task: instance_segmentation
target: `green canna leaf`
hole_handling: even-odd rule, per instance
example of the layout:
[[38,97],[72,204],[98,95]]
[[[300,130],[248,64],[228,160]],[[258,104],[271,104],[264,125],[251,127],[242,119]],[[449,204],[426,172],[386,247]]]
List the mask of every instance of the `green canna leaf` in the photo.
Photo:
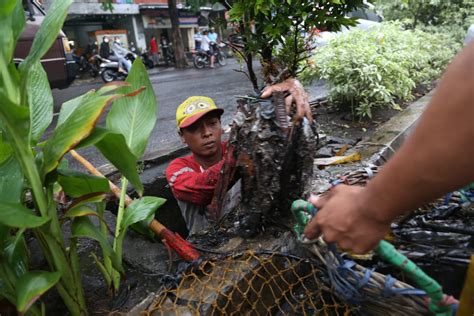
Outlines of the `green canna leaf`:
[[[123,134],[114,133],[107,129],[100,127],[96,127],[91,135],[78,144],[78,148],[95,145],[99,150],[121,173],[124,177],[128,179],[140,196],[143,192],[143,188],[136,168],[137,158],[130,150],[126,143]],[[120,155],[116,154],[120,151]]]
[[58,181],[67,195],[73,197],[78,197],[86,195],[91,193],[104,192],[109,192],[110,190],[109,186],[108,179],[105,178],[82,173],[75,171],[62,169],[58,169]]
[[133,201],[131,205],[126,208],[122,223],[121,231],[124,231],[128,226],[146,219],[150,217],[150,214],[154,214],[156,210],[166,202],[166,199],[150,196],[145,196]]
[[30,119],[31,123],[30,138],[32,145],[35,145],[41,137],[46,128],[51,124],[53,117],[53,98],[47,75],[40,62],[39,61],[34,63],[29,71],[29,79],[26,86],[29,106],[30,110]]
[[7,202],[16,202],[20,201],[23,189],[23,175],[22,170],[18,162],[14,156],[10,156],[10,158],[4,163],[0,165],[0,201]]
[[48,13],[45,17],[35,37],[29,54],[25,60],[20,65],[20,69],[24,80],[27,80],[27,74],[35,63],[39,62],[42,57],[44,56],[58,36],[67,14],[68,9],[72,2],[72,0],[63,0],[59,1],[54,1],[48,11]]
[[60,272],[33,271],[25,274],[18,280],[17,284],[16,293],[17,301],[16,306],[19,313],[25,313],[34,303],[38,299],[58,282],[61,276]]
[[44,224],[50,220],[46,217],[41,217],[35,216],[33,212],[29,209],[25,207],[21,204],[13,202],[0,201],[0,223],[11,227],[20,228],[31,228],[38,227]]
[[157,104],[155,95],[145,67],[138,57],[134,62],[126,81],[130,86],[119,89],[121,93],[129,93],[145,86],[145,90],[133,98],[119,99],[115,101],[107,117],[106,125],[112,131],[123,134],[127,144],[130,148],[132,153],[138,158],[142,156],[146,148],[147,143],[156,121]]
[[64,123],[58,126],[51,137],[46,143],[44,150],[44,174],[47,174],[56,168],[61,158],[71,149],[83,139],[87,137],[91,133],[97,122],[101,114],[114,98],[118,98],[118,95],[104,96],[99,96],[95,95],[84,99],[76,109],[65,119]]

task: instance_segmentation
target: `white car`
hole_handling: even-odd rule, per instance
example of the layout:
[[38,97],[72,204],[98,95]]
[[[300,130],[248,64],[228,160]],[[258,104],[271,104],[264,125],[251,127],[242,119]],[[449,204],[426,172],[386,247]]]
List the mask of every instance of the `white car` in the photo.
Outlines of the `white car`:
[[379,25],[382,20],[382,17],[376,13],[373,5],[369,3],[365,3],[366,7],[364,9],[360,9],[353,11],[346,16],[350,17],[354,17],[358,18],[356,26],[350,27],[342,27],[341,31],[337,32],[325,31],[319,33],[313,36],[313,41],[314,47],[320,47],[326,45],[328,41],[336,37],[349,32],[355,29],[360,29],[366,31],[372,27]]
[[324,31],[317,34],[313,36],[313,41],[314,47],[320,47],[325,45],[332,39],[341,35],[349,32],[354,29],[360,29],[365,31],[371,28],[380,24],[379,22],[371,21],[369,20],[359,19],[357,20],[358,24],[356,26],[350,27],[342,27],[340,32],[336,32]]

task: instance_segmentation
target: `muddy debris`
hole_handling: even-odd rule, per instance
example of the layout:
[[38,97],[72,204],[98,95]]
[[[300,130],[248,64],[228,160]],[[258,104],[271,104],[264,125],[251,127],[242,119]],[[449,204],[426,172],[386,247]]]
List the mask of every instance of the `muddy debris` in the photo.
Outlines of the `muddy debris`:
[[[242,199],[240,204],[231,221],[239,236],[250,238],[263,231],[270,222],[281,222],[285,216],[290,216],[289,212],[291,201],[304,195],[313,172],[313,161],[317,143],[317,136],[316,127],[312,125],[305,119],[299,124],[291,122],[285,111],[284,98],[283,93],[275,93],[271,99],[260,99],[256,97],[242,98],[238,100],[238,110],[234,119],[231,133],[229,139],[229,143],[232,149],[231,153],[236,162],[236,170],[228,170],[224,167],[223,178],[239,175],[242,183]],[[216,191],[223,191],[230,181],[222,180]],[[217,193],[217,197],[224,195]]]
[[[474,196],[474,187],[472,186],[451,193],[434,201],[410,214],[401,217],[392,224],[390,240],[400,252],[416,263],[429,275],[442,285],[444,292],[455,297],[459,297],[463,284],[470,257],[474,251]],[[322,170],[315,178],[319,177],[319,181],[313,182],[313,191],[318,192],[324,192],[336,183],[344,183],[350,185],[366,185],[367,182],[383,168],[373,165],[363,165],[354,170],[343,172],[336,176],[328,171],[332,169]],[[377,267],[377,270],[386,274],[390,274],[400,280],[407,280],[405,276],[398,270],[375,257],[368,256],[365,258],[357,257],[353,259],[365,266]]]

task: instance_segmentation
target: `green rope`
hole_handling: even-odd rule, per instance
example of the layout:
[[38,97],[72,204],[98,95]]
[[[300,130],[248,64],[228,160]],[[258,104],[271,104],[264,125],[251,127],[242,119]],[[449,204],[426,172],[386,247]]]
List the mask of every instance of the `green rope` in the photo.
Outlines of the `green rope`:
[[[383,260],[395,266],[409,275],[412,280],[431,298],[429,306],[429,309],[438,316],[452,316],[452,311],[451,306],[439,306],[444,297],[441,285],[438,283],[424,272],[412,261],[402,254],[397,251],[394,246],[385,240],[381,240],[375,251]],[[294,227],[294,229],[297,234],[299,240],[301,240],[304,229],[311,218],[316,212],[317,210],[312,203],[300,199],[293,202],[291,207],[291,211],[297,222]]]

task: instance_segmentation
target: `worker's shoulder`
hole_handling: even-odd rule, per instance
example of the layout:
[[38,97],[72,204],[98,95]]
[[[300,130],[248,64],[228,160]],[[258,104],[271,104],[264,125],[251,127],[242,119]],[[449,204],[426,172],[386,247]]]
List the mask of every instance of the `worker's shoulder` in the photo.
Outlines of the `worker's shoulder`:
[[166,169],[166,174],[172,173],[184,167],[188,167],[194,170],[199,167],[199,166],[192,155],[187,155],[189,156],[180,157],[176,158],[170,162],[170,163]]

